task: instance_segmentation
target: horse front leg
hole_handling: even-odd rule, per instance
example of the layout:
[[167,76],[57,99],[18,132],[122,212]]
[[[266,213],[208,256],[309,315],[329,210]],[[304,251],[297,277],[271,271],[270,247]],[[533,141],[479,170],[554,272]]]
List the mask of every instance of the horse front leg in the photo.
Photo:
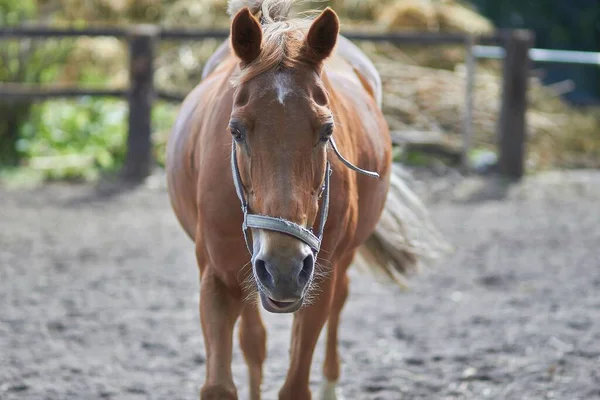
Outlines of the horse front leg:
[[248,367],[249,377],[249,384],[250,400],[260,400],[261,396],[262,371],[262,367],[266,357],[266,331],[259,312],[257,303],[249,303],[244,306],[241,316],[239,335],[240,343]]
[[233,332],[235,323],[241,309],[241,300],[238,296],[232,295],[224,283],[213,271],[210,266],[206,266],[202,274],[200,301],[200,316],[206,351],[207,360],[206,367],[206,378],[200,394],[200,400],[238,400],[237,391],[233,381],[231,368]]
[[323,368],[323,373],[325,380],[322,384],[321,391],[320,400],[342,400],[341,392],[337,386],[338,381],[340,374],[340,363],[338,351],[338,333],[340,314],[348,294],[349,281],[347,276],[344,272],[338,279],[336,284],[335,293],[332,302],[327,331],[325,358]]
[[340,362],[338,350],[338,332],[341,313],[349,293],[349,279],[346,271],[352,262],[355,253],[351,252],[341,260],[336,269],[336,277],[334,289],[327,329],[325,358],[323,366],[323,374],[325,379],[321,387],[320,400],[342,400],[343,398],[340,390],[337,385],[340,375]]
[[279,393],[279,400],[311,400],[311,393],[309,387],[310,369],[314,350],[320,333],[328,317],[332,292],[332,279],[324,279],[320,284],[318,296],[313,304],[295,313],[292,328],[292,335],[290,353],[290,364],[285,382]]

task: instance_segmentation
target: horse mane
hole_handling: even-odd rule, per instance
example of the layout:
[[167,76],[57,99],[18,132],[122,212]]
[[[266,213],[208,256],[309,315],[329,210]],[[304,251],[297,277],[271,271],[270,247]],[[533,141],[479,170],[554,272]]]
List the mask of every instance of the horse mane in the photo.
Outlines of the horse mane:
[[272,22],[284,19],[287,19],[293,6],[300,2],[296,0],[229,0],[227,11],[232,19],[242,8],[247,7],[250,9],[251,13],[255,15],[260,14],[267,21]]
[[262,29],[262,45],[260,54],[255,61],[245,66],[232,79],[232,83],[237,86],[263,73],[273,69],[294,68],[301,66],[315,65],[308,52],[303,52],[304,38],[313,18],[290,18],[289,14],[293,6],[299,4],[300,0],[230,0],[228,6],[228,13],[232,19],[243,7],[248,7],[252,14],[260,21]]

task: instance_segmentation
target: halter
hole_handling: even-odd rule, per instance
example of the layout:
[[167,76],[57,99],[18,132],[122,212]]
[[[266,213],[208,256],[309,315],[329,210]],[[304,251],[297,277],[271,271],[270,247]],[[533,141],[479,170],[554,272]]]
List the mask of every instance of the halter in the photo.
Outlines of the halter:
[[[249,228],[270,230],[286,234],[295,237],[308,245],[312,250],[316,258],[320,248],[324,229],[328,214],[329,204],[329,195],[330,177],[332,170],[329,161],[327,161],[323,187],[322,188],[322,196],[323,200],[320,209],[320,221],[316,233],[291,221],[281,218],[249,213],[249,207],[248,202],[244,194],[243,186],[237,160],[236,141],[232,139],[231,167],[236,193],[241,203],[241,207],[243,212],[243,220],[242,229],[246,245],[251,255],[252,251],[247,233]],[[379,177],[378,173],[365,170],[355,166],[343,157],[339,151],[332,136],[328,142],[334,152],[343,164],[349,168],[355,171],[371,177]]]

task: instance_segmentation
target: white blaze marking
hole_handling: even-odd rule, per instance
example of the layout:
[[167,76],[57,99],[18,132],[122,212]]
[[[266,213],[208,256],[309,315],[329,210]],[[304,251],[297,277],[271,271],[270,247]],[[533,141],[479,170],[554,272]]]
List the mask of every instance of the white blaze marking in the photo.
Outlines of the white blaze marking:
[[292,84],[289,74],[281,72],[275,74],[274,86],[277,94],[277,98],[280,104],[284,105],[285,98],[288,94],[292,92],[291,84]]

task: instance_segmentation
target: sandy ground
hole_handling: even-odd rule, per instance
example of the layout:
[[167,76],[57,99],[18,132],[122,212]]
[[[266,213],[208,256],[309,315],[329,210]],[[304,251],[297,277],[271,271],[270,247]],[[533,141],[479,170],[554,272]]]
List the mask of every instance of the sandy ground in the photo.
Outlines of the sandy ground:
[[[347,399],[545,399],[584,400],[600,399],[600,173],[577,172],[569,174],[547,174],[508,188],[496,181],[427,176],[419,188],[428,201],[434,220],[458,250],[445,261],[412,279],[410,292],[375,283],[371,278],[352,271],[351,295],[343,315],[340,346],[343,362],[341,386]],[[0,399],[196,399],[206,367],[198,314],[198,278],[191,243],[184,235],[171,212],[164,189],[143,187],[116,191],[88,186],[50,185],[35,189],[0,191]],[[265,399],[274,399],[287,370],[290,316],[263,313],[268,325],[268,352],[263,389]],[[247,398],[246,370],[236,344],[233,368],[241,399]],[[312,387],[318,388],[323,352],[321,341],[313,363]]]

